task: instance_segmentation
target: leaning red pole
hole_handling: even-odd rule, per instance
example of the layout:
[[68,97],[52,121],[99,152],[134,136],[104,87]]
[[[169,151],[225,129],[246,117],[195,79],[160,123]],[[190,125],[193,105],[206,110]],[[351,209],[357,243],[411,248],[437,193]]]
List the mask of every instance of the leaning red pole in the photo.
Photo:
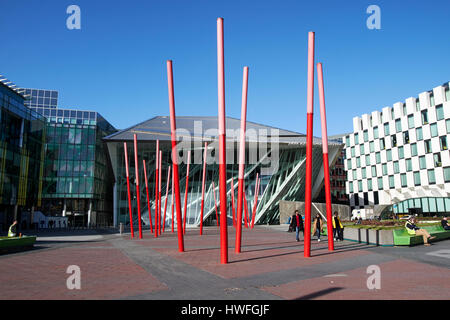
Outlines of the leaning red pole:
[[260,183],[259,173],[257,173],[255,189],[255,196],[254,205],[252,213],[252,220],[251,227],[253,230],[255,220],[257,204],[258,200],[258,196]]
[[149,218],[150,227],[150,231],[153,232],[152,223],[151,210],[149,194],[148,189],[148,184],[146,168],[146,164],[145,160],[143,160],[144,176],[145,180],[146,192],[148,208]]
[[155,173],[155,237],[159,236],[158,235],[158,188],[159,168],[159,140],[157,140],[156,142],[156,146],[155,165],[156,166]]
[[328,243],[328,247],[329,251],[334,251],[334,243],[332,225],[332,207],[330,185],[329,161],[328,152],[327,126],[324,87],[323,72],[322,63],[318,63],[317,66],[320,107],[321,118],[322,134],[323,163],[324,169],[324,174],[325,188],[327,225]]
[[314,32],[309,32],[308,37],[308,63],[307,86],[307,130],[306,153],[306,164],[305,187],[305,216],[304,239],[304,257],[310,257],[311,255],[310,251],[311,243],[311,213],[312,191],[312,158],[313,136],[313,110],[314,88]]
[[215,189],[215,185],[213,180],[212,184],[213,190],[214,202],[215,206],[215,210],[216,216],[217,226],[219,226],[218,210],[217,205],[216,198]]
[[176,125],[175,104],[174,93],[173,80],[172,61],[168,59],[167,64],[168,86],[170,113],[171,139],[172,147],[172,158],[174,178],[174,182],[176,205],[177,224],[178,242],[179,252],[184,252],[184,242],[182,228],[181,229],[182,224],[181,205],[180,194],[179,181],[177,144],[176,139]]
[[166,194],[165,199],[164,212],[162,230],[163,233],[165,230],[166,212],[167,208],[168,196],[170,180],[171,166],[168,167],[168,172],[166,188]]
[[134,233],[132,217],[132,211],[131,200],[130,189],[129,172],[128,157],[127,150],[127,146],[126,142],[124,142],[124,146],[125,164],[126,170],[127,186],[128,202],[129,212],[130,224],[131,234],[131,238],[134,238]]
[[184,207],[183,230],[183,234],[185,234],[186,225],[187,217],[187,203],[188,195],[189,177],[190,160],[191,154],[189,150],[187,160],[187,171],[186,175],[185,192],[184,203]]
[[244,216],[245,228],[248,228],[249,213],[248,210],[248,203],[246,199],[245,192],[243,194],[244,210]]
[[134,135],[134,141],[135,161],[135,165],[136,193],[137,203],[138,217],[139,235],[139,239],[142,239],[142,229],[141,218],[140,199],[139,180],[138,159],[137,139],[137,135],[135,133]]
[[162,150],[160,150],[159,157],[159,169],[160,167],[159,174],[159,178],[158,185],[159,183],[158,198],[158,204],[159,202],[158,211],[158,231],[161,236],[161,214],[162,206],[161,195],[161,191],[162,181],[161,183],[162,175]]
[[205,185],[206,171],[207,151],[207,142],[205,142],[204,147],[203,169],[202,180],[202,187],[201,206],[200,225],[200,235],[202,235],[203,227],[203,223],[204,203]]
[[173,169],[172,172],[172,180],[171,197],[171,205],[172,223],[172,234],[174,231],[174,178]]
[[226,136],[225,131],[226,131],[225,108],[225,90],[224,67],[224,41],[223,18],[217,18],[217,51],[218,73],[218,120],[219,142],[219,180],[220,214],[220,258],[221,264],[228,264],[228,245],[227,222],[227,196],[226,173]]
[[235,253],[241,253],[242,229],[242,216],[243,204],[244,182],[245,160],[245,147],[246,139],[245,141],[246,129],[247,105],[248,81],[249,68],[246,66],[243,70],[242,98],[241,103],[241,122],[240,133],[239,156],[238,186],[237,213],[236,211],[237,218],[235,244]]
[[233,176],[231,179],[231,200],[232,212],[232,216],[233,226],[236,226],[235,215],[235,204],[234,189],[234,185]]

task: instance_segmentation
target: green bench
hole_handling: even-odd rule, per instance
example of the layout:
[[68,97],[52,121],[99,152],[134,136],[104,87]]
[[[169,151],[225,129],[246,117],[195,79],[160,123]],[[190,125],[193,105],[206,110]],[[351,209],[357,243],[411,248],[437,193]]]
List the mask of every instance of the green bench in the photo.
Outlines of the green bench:
[[36,236],[23,236],[21,237],[0,237],[0,251],[1,253],[14,251],[20,251],[20,250],[29,248],[33,246],[36,240]]
[[[407,231],[405,227],[401,229],[397,229],[393,230],[394,244],[398,246],[405,245],[410,246],[419,244],[423,244],[423,237],[420,235],[410,235]],[[435,225],[431,226],[422,227],[429,232],[431,236],[435,236],[437,238],[431,241],[443,240],[450,238],[450,231],[446,231],[441,225]]]

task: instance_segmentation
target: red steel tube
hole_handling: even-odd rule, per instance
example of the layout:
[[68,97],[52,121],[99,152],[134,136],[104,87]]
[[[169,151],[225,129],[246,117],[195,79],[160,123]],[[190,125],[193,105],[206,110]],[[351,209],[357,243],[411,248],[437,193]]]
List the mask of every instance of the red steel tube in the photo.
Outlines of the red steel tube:
[[171,139],[172,147],[172,158],[174,177],[174,183],[176,204],[177,226],[178,238],[178,242],[179,252],[184,252],[184,241],[183,234],[181,226],[182,226],[181,203],[180,196],[179,181],[177,144],[176,139],[176,125],[175,104],[174,93],[173,80],[172,61],[168,59],[167,63],[168,85],[170,112]]
[[258,196],[260,184],[260,178],[258,177],[259,173],[257,173],[256,183],[255,188],[255,196],[254,205],[252,213],[252,219],[251,228],[255,227],[254,226],[256,212],[258,199]]
[[326,112],[325,99],[324,88],[323,71],[322,64],[318,62],[317,66],[320,107],[321,118],[322,134],[323,163],[324,169],[324,175],[325,187],[327,226],[328,243],[328,247],[329,251],[334,251],[334,243],[332,225],[332,206],[330,184],[329,160],[328,153],[327,123],[326,118]]
[[149,194],[148,189],[148,184],[146,168],[146,164],[145,160],[143,160],[144,176],[145,180],[146,192],[148,208],[149,218],[150,227],[150,231],[153,232],[152,223],[151,211],[150,202]]
[[207,151],[207,142],[205,142],[204,147],[203,169],[202,180],[202,189],[201,206],[200,225],[200,235],[202,235],[203,227],[203,223],[204,203],[205,185],[206,171]]
[[156,167],[155,172],[155,237],[158,237],[158,189],[159,169],[159,140],[157,140],[156,143],[156,150],[155,163]]
[[215,188],[214,180],[212,183],[213,190],[214,202],[215,206],[215,210],[216,216],[217,226],[219,226],[219,222],[218,211],[216,199]]
[[158,226],[159,230],[158,231],[161,236],[161,215],[162,205],[161,196],[162,180],[161,182],[162,176],[162,150],[160,150],[159,157],[159,179],[158,202],[159,203],[158,210]]
[[245,160],[245,142],[246,128],[247,106],[248,82],[249,69],[246,65],[243,70],[242,100],[241,101],[241,121],[240,134],[239,157],[239,162],[238,185],[238,191],[237,210],[236,215],[237,221],[236,226],[235,249],[236,254],[241,252],[242,230],[242,219],[244,184]]
[[225,99],[225,87],[224,64],[224,43],[223,18],[217,18],[217,50],[218,72],[218,119],[219,141],[219,186],[220,208],[220,260],[221,264],[228,264],[228,243],[227,220],[227,196],[226,173],[226,138]]
[[185,189],[184,208],[183,230],[183,234],[185,234],[187,217],[187,204],[188,194],[189,178],[190,160],[191,154],[189,150],[188,154],[187,163],[187,169],[186,178]]
[[162,232],[166,231],[165,230],[166,213],[168,198],[169,187],[170,181],[171,166],[169,166],[168,169],[167,183],[166,188],[165,204],[164,207],[164,215],[162,225]]
[[306,164],[305,187],[305,211],[304,244],[304,257],[310,257],[311,255],[310,251],[311,245],[311,213],[312,191],[312,159],[313,137],[313,116],[314,82],[314,32],[309,32],[308,37],[308,63],[307,86],[307,130],[306,153]]
[[232,177],[231,180],[231,197],[232,215],[233,224],[234,228],[236,226],[235,215],[235,205],[234,188],[234,182]]
[[172,172],[172,181],[171,200],[171,204],[172,222],[172,234],[174,231],[174,178],[173,169]]
[[245,228],[248,228],[249,220],[248,203],[246,199],[245,192],[243,194],[244,208],[245,220],[244,218],[245,222]]
[[124,146],[125,164],[126,169],[127,187],[128,200],[129,214],[130,222],[131,238],[134,238],[134,233],[132,217],[132,211],[131,200],[130,189],[129,172],[128,157],[127,150],[127,146],[126,142],[124,142]]
[[140,199],[139,180],[138,159],[137,139],[137,135],[135,133],[134,136],[134,141],[135,161],[135,172],[136,178],[135,176],[136,182],[136,193],[137,203],[138,217],[139,235],[139,239],[142,239],[142,231],[141,216]]

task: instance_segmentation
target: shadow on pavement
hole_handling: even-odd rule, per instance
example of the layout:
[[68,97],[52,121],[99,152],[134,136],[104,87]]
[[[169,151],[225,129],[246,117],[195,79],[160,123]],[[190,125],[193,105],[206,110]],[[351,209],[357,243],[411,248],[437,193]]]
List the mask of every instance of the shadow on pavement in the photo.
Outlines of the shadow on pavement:
[[333,288],[329,288],[312,293],[311,293],[307,295],[301,296],[294,299],[292,300],[307,300],[312,299],[326,295],[330,293],[342,290],[344,288],[338,287],[331,287]]

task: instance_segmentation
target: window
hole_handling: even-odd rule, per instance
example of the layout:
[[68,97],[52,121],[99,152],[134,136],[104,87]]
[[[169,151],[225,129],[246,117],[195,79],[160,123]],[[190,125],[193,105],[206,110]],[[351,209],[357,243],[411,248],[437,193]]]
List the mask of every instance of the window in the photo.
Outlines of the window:
[[426,167],[426,161],[425,156],[421,156],[420,155],[419,160],[420,169],[425,169]]
[[368,166],[370,165],[370,155],[366,155],[365,158],[365,165]]
[[398,118],[395,122],[396,132],[400,132],[402,131],[401,126],[401,120],[399,119]]
[[392,150],[387,150],[386,153],[387,161],[392,161]]
[[397,146],[397,142],[396,135],[392,135],[391,138],[391,147],[395,147]]
[[360,179],[358,182],[358,188],[359,192],[362,192],[363,191],[362,182]]
[[430,127],[431,135],[432,137],[436,137],[438,135],[438,131],[437,124],[435,123],[433,124],[431,124]]
[[355,145],[359,144],[359,134],[357,133],[354,134],[354,138],[355,144],[354,142]]
[[381,159],[380,152],[376,152],[375,155],[376,159],[376,163],[378,164],[381,163]]
[[435,102],[433,93],[431,93],[430,96],[430,105],[433,106],[435,105]]
[[399,171],[399,163],[398,161],[394,161],[393,164],[394,169],[394,173],[399,173],[400,169]]
[[407,177],[405,173],[400,175],[401,181],[401,186],[403,187],[407,187]]
[[373,131],[374,139],[378,139],[379,137],[378,126],[377,126],[373,128]]
[[372,140],[369,144],[369,148],[370,152],[374,152],[374,143]]
[[416,111],[419,111],[420,109],[420,100],[418,99],[416,99]]
[[420,128],[416,128],[416,133],[417,141],[419,141],[423,139],[423,132],[421,126]]
[[444,182],[450,182],[450,167],[445,167],[444,169],[443,167],[444,177]]
[[441,157],[440,153],[436,153],[433,155],[434,163],[434,167],[441,167],[442,165]]
[[382,173],[383,175],[387,175],[388,174],[387,165],[388,164],[382,164]]
[[403,111],[403,115],[406,115],[407,111],[406,109],[406,105],[404,102],[402,107]]
[[421,185],[420,172],[415,172],[413,173],[414,177],[414,182],[415,186],[417,186]]
[[417,149],[417,145],[418,144],[415,143],[411,144],[411,156],[417,156],[418,152]]
[[385,140],[386,139],[382,138],[380,140],[380,150],[384,150],[385,148]]
[[387,136],[390,134],[389,125],[389,123],[385,123],[384,126],[384,135]]
[[361,173],[362,171],[362,179],[366,179],[366,168],[362,168]]
[[411,159],[407,159],[405,163],[406,165],[406,169],[408,172],[412,171],[412,161]]
[[391,189],[395,188],[395,185],[394,176],[390,176],[388,177],[389,183],[389,188]]
[[364,155],[365,151],[364,148],[364,144],[361,144],[360,147],[360,155]]
[[428,172],[428,180],[429,184],[435,184],[436,182],[435,178],[435,174],[434,169],[429,169]]
[[398,148],[398,153],[399,159],[403,159],[404,157],[404,147],[402,146]]
[[422,117],[422,123],[423,125],[428,124],[428,114],[427,110],[423,110],[421,113]]
[[346,146],[349,147],[350,145],[350,137],[348,136],[346,136]]
[[447,133],[450,133],[450,119],[446,120],[446,125]]
[[368,191],[372,191],[373,189],[372,183],[372,179],[368,179],[367,181],[368,187]]
[[445,95],[446,101],[450,101],[450,92],[449,87],[446,87],[445,90]]
[[368,130],[364,130],[363,132],[363,136],[364,142],[367,142],[368,140]]
[[383,179],[384,178],[380,177],[378,179],[378,188],[379,190],[383,190]]
[[353,193],[353,182],[350,182],[349,185],[349,193]]
[[427,153],[431,153],[432,151],[431,144],[431,140],[425,140],[424,142],[425,148],[425,152]]
[[352,169],[351,160],[352,159],[347,159],[347,168],[348,170]]
[[409,144],[410,141],[409,136],[409,132],[407,131],[403,133],[403,136],[404,144]]
[[441,151],[447,150],[448,149],[447,145],[447,141],[446,136],[442,136],[441,138],[440,136],[440,143]]
[[437,106],[436,107],[436,119],[439,120],[445,119],[444,118],[444,113],[442,104],[441,104]]
[[360,158],[361,157],[357,157],[356,160],[356,167],[359,168],[361,167]]
[[377,171],[376,166],[372,166],[371,168],[372,172],[372,177],[376,177],[377,175]]
[[409,115],[408,118],[408,128],[410,129],[414,127],[414,115]]
[[391,119],[394,119],[394,110],[395,109],[391,108],[390,107]]
[[351,156],[354,157],[355,157],[355,147],[352,147],[351,150]]

